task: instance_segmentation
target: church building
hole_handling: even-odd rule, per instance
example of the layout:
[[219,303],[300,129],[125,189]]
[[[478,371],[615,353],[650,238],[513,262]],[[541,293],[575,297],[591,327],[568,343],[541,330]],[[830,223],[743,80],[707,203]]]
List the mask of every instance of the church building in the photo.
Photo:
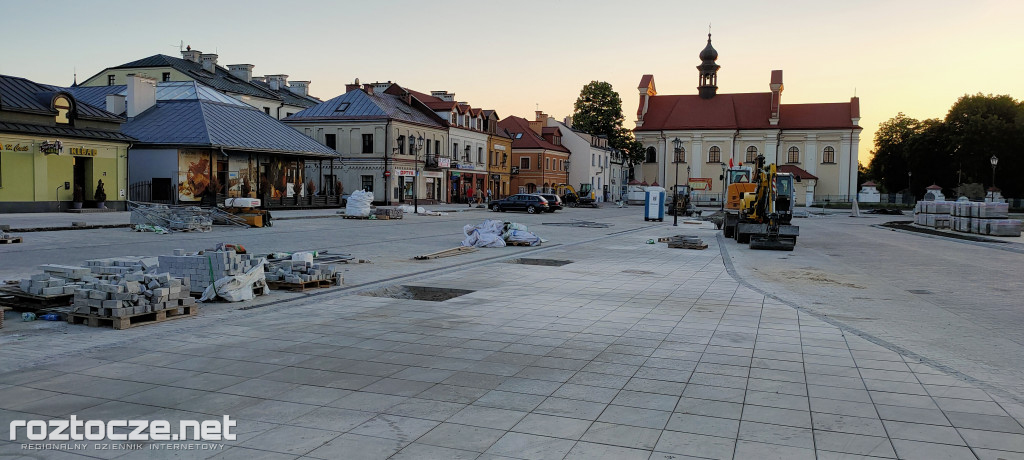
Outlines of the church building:
[[729,164],[752,163],[758,154],[764,154],[767,163],[777,163],[781,172],[789,172],[802,178],[796,189],[798,205],[806,205],[829,198],[832,202],[855,198],[857,190],[858,151],[860,131],[859,99],[854,97],[848,102],[832,103],[782,104],[783,70],[771,70],[768,92],[718,94],[718,53],[713,47],[709,33],[707,44],[699,55],[697,95],[658,95],[653,75],[643,75],[638,87],[639,95],[635,136],[646,148],[645,163],[636,166],[634,175],[637,180],[660,183],[671,189],[679,170],[679,184],[690,183],[696,194],[706,194],[708,199],[721,199],[722,187],[721,177]]

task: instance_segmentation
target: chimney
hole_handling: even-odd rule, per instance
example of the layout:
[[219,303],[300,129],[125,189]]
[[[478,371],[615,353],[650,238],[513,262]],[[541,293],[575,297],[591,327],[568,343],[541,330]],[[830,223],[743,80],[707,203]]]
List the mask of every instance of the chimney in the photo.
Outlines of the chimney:
[[564,125],[569,128],[572,128],[572,116],[566,116],[564,119]]
[[367,84],[363,85],[363,90],[369,95],[374,95],[374,84]]
[[190,62],[199,63],[200,61],[201,52],[197,50],[189,49],[182,51],[181,50],[182,58],[183,59]]
[[354,83],[348,84],[346,84],[346,93],[355,90],[359,90],[360,88],[360,82],[358,78],[355,78]]
[[127,82],[126,115],[129,119],[134,118],[156,104],[156,80],[152,78],[140,76],[133,74],[128,74],[126,77]]
[[116,115],[119,115],[125,112],[126,108],[126,96],[119,94],[110,94],[106,96],[106,111]]
[[274,75],[266,75],[267,82],[271,90],[276,91],[287,88],[287,81],[288,75],[280,74],[276,74]]
[[252,70],[254,67],[254,65],[248,64],[234,64],[232,65],[228,65],[228,68],[231,75],[243,81],[248,82],[252,82]]
[[455,100],[455,94],[453,93],[450,94],[446,91],[431,91],[431,96],[437,97],[443,101],[447,101],[450,102]]
[[855,96],[851,98],[851,120],[853,125],[858,125],[860,118],[859,97]]
[[541,111],[537,110],[536,112],[535,110],[535,121],[540,122],[544,125],[546,125],[549,115],[546,114]]
[[770,88],[772,93],[769,123],[774,126],[778,124],[780,116],[781,94],[784,88],[783,85],[783,74],[782,70],[773,70],[771,73],[771,77]]
[[293,81],[289,84],[288,89],[292,92],[299,95],[306,96],[308,95],[308,87],[311,81]]
[[211,73],[215,73],[215,69],[217,64],[218,56],[217,54],[205,53],[200,56],[202,66],[204,70]]

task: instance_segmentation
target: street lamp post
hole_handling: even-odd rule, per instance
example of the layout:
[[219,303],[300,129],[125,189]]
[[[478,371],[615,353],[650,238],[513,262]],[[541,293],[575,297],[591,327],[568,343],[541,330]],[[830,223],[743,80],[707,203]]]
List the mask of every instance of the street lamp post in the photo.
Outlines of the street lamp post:
[[678,138],[674,138],[673,143],[675,156],[674,157],[674,161],[676,165],[673,192],[673,226],[678,226],[678,216],[679,212],[678,207],[678,186],[679,166],[680,162],[683,142]]
[[912,171],[908,171],[908,203],[906,204],[910,205],[911,197],[913,197],[911,177],[912,177]]
[[994,202],[995,200],[995,172],[999,159],[994,155],[990,158],[990,162],[992,169],[992,192],[991,201]]
[[414,214],[418,212],[418,198],[417,181],[419,174],[419,153],[422,149],[425,141],[423,136],[421,135],[416,138],[409,137],[411,143],[414,139],[417,143],[411,146],[414,153],[414,177],[413,181],[414,207]]

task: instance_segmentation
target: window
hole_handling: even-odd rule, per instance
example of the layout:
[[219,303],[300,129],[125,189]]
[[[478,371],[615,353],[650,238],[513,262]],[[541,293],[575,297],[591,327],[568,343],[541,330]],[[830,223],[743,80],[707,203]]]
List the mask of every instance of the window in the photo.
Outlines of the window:
[[452,146],[452,156],[454,161],[458,161],[459,152],[458,145],[457,143],[453,143]]
[[450,115],[450,122],[451,124],[455,124],[456,122],[456,115],[453,111]]
[[442,154],[441,153],[440,144],[440,140],[435,140],[435,153],[438,155]]
[[113,75],[108,75],[107,84],[109,86],[113,86],[115,81],[115,76]]
[[558,170],[560,171],[564,171],[564,160],[559,160],[558,165]]
[[799,163],[799,150],[796,146],[788,148],[787,163]]
[[361,175],[361,186],[363,191],[373,192],[373,185],[374,181],[372,175]]
[[263,107],[265,114],[269,115],[270,113],[270,108],[268,107]]
[[592,153],[592,166],[596,166],[596,155]]
[[373,134],[362,134],[362,153],[374,153],[374,145]]
[[478,156],[477,163],[484,164],[485,162],[484,156],[483,149],[482,147],[478,147]]
[[709,148],[708,163],[721,163],[721,152],[719,146],[713,146]]
[[745,162],[748,163],[753,163],[758,155],[758,149],[754,146],[750,146],[746,149],[746,153]]
[[680,147],[680,151],[676,154],[675,161],[677,163],[685,163],[686,161],[686,152],[684,147]]
[[653,147],[648,147],[646,151],[646,155],[645,162],[648,163],[654,163],[657,161],[656,158],[656,149]]
[[66,97],[60,96],[55,98],[53,105],[57,112],[57,116],[55,118],[56,123],[61,124],[66,124],[70,123],[68,116],[71,106],[70,101]]
[[469,162],[473,161],[471,159],[471,148],[470,144],[465,146],[464,156],[465,162],[469,163]]
[[163,82],[167,82],[170,81],[171,73],[169,72],[163,72],[162,75],[162,80]]
[[429,156],[431,153],[431,143],[428,138],[428,140],[425,141],[425,145],[426,149],[425,153]]
[[520,167],[521,170],[529,170],[530,168],[530,158],[525,156],[520,158],[521,162]]
[[828,146],[823,149],[822,163],[835,163],[835,156],[834,147]]
[[325,145],[330,148],[336,150],[336,134],[325,134]]
[[398,136],[397,141],[397,146],[398,154],[405,154],[405,136]]
[[551,169],[550,164],[550,158],[545,158],[545,170],[549,170]]

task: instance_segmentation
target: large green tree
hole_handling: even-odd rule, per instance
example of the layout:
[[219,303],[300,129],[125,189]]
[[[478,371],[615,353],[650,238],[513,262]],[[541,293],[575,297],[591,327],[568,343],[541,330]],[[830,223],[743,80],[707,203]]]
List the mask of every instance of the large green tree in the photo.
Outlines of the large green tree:
[[573,128],[594,135],[602,135],[608,137],[610,146],[625,152],[626,160],[632,165],[643,161],[643,147],[641,143],[635,140],[631,131],[623,127],[624,118],[622,110],[622,102],[619,94],[615,92],[611,84],[606,82],[592,81],[583,87],[574,105]]

